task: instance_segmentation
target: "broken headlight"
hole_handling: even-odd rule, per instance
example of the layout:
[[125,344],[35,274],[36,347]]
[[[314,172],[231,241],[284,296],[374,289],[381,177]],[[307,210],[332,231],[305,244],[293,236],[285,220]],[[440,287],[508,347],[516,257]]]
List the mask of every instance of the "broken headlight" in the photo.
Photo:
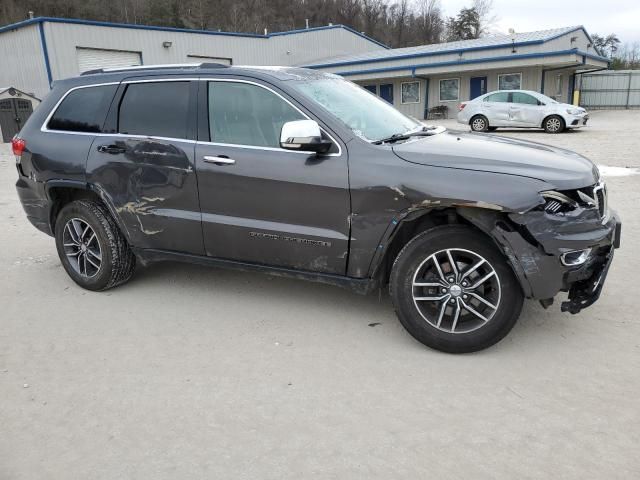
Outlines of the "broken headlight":
[[546,212],[552,214],[562,214],[573,210],[578,207],[578,202],[577,202],[565,194],[557,191],[545,191],[540,193],[545,202],[541,207]]

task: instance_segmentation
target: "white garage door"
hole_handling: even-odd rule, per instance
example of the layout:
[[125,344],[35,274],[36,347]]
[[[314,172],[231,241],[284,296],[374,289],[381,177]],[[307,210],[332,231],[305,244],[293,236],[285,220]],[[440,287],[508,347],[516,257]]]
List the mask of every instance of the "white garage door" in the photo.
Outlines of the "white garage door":
[[80,73],[91,70],[103,68],[114,68],[141,65],[141,57],[140,52],[96,49],[77,47],[76,54],[79,71]]

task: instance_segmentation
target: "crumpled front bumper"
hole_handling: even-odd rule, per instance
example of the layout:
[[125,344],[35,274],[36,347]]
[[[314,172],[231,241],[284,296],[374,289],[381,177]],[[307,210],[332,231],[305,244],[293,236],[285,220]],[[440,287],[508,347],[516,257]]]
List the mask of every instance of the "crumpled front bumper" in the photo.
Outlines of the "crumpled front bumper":
[[[593,304],[599,297],[613,257],[614,250],[620,246],[621,222],[617,214],[610,209],[603,220],[596,209],[581,209],[562,215],[556,215],[537,210],[533,210],[523,213],[501,214],[480,209],[459,209],[461,215],[491,236],[502,249],[509,261],[527,298],[540,300],[543,306],[548,307],[559,292],[568,292],[568,300],[562,304],[562,310],[575,313]],[[564,265],[561,260],[562,254],[590,248],[591,252],[584,263],[572,266]]]
[[[616,249],[620,247],[621,237],[621,221],[616,212],[610,209],[602,220],[596,209],[579,209],[566,215],[549,214],[543,211],[531,211],[524,214],[513,214],[509,216],[512,221],[521,227],[519,233],[523,234],[528,243],[527,247],[517,253],[518,260],[526,274],[527,280],[531,287],[531,297],[542,300],[543,305],[551,304],[550,300],[560,291],[568,292],[568,300],[561,304],[562,311],[577,313],[597,301],[600,295]],[[562,254],[583,249],[592,249],[585,262],[579,265],[564,265],[560,260]]]

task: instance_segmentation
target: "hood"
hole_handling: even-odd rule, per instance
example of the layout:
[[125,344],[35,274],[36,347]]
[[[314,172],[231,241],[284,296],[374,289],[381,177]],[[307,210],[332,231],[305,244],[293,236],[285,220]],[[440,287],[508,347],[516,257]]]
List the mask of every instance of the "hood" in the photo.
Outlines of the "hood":
[[540,180],[548,183],[558,190],[566,190],[584,187],[597,183],[599,176],[598,168],[589,160],[574,152],[538,143],[491,135],[448,131],[444,133],[393,145],[393,152],[403,160],[414,163],[438,167],[454,168],[521,176]]

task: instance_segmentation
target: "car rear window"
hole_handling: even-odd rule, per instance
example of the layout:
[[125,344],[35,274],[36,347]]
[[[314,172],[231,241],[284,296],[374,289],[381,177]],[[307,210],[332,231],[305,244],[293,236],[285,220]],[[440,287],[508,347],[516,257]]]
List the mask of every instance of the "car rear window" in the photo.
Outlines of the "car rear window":
[[83,87],[71,91],[66,95],[47,124],[47,128],[51,130],[100,133],[109,107],[118,85],[105,85],[100,86]]
[[189,101],[189,81],[182,82],[159,82],[133,83],[128,85],[120,105],[118,120],[118,132],[124,134],[153,136],[173,138],[187,138]]

